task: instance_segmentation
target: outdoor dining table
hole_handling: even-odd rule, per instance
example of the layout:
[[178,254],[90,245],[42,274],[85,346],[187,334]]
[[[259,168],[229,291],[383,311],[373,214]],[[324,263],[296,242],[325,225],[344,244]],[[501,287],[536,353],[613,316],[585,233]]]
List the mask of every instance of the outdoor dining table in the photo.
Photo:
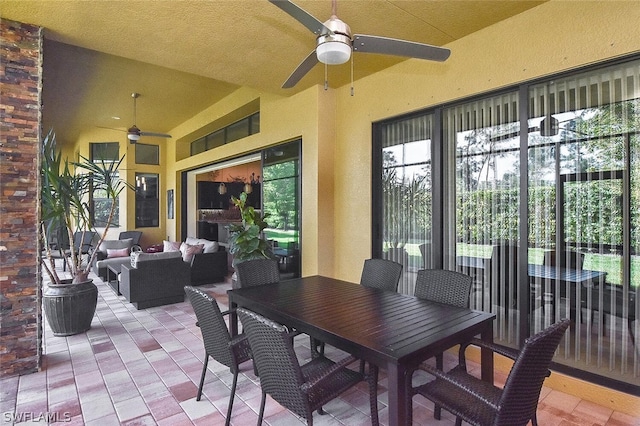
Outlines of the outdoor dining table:
[[[492,342],[494,314],[441,304],[397,293],[368,288],[349,282],[322,276],[311,276],[256,287],[233,289],[228,292],[230,308],[244,307],[320,340],[386,370],[388,380],[389,425],[407,425],[408,389],[413,372],[421,362],[449,348],[478,335],[485,341]],[[481,376],[485,381],[493,382],[493,358],[491,352],[486,350],[481,352]],[[237,333],[237,317],[232,316],[230,326],[233,334]]]

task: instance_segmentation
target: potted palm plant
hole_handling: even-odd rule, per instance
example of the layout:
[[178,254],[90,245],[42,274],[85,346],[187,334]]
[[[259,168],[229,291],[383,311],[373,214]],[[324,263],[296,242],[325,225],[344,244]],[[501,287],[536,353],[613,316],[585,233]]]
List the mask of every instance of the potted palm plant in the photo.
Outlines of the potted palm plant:
[[[101,190],[111,202],[108,218],[97,246],[104,240],[114,216],[119,194],[126,188],[131,186],[117,177],[117,173],[124,156],[117,162],[93,162],[82,156],[78,162],[69,162],[56,147],[56,137],[52,130],[43,140],[41,160],[41,239],[45,248],[41,258],[42,267],[49,279],[49,283],[43,294],[43,308],[54,335],[65,336],[81,333],[89,329],[94,315],[97,301],[97,288],[88,277],[96,250],[91,253],[85,265],[83,261],[83,255],[76,244],[71,243],[67,252],[62,257],[67,272],[63,277],[57,271],[48,241],[51,232],[66,233],[69,242],[73,242],[75,233],[80,232],[82,236],[96,232],[91,220],[89,199],[90,191]],[[81,241],[79,247],[92,242]]]
[[239,209],[241,217],[241,223],[229,225],[229,248],[233,258],[232,263],[234,267],[238,263],[248,260],[262,258],[273,258],[273,253],[271,244],[265,238],[263,232],[268,225],[265,219],[269,216],[268,213],[263,216],[251,206],[247,206],[247,192],[242,192],[238,198],[231,197],[232,204]]

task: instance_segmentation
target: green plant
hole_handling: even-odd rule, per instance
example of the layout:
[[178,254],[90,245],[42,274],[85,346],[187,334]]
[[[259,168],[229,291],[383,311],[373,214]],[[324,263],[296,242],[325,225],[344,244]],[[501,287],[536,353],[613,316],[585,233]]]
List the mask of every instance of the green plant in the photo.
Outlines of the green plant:
[[[118,169],[125,156],[116,162],[93,162],[82,156],[79,162],[70,162],[65,157],[63,161],[61,152],[57,149],[55,133],[51,130],[43,140],[41,160],[41,235],[46,254],[42,257],[42,265],[52,283],[59,284],[63,281],[56,271],[54,262],[48,242],[50,233],[58,231],[66,232],[69,241],[73,242],[75,232],[96,231],[91,222],[89,198],[91,191],[102,190],[111,203],[108,217],[98,245],[104,240],[114,216],[119,195],[124,189],[133,187],[117,177]],[[67,263],[74,283],[86,281],[94,258],[97,251],[92,251],[85,267],[82,262],[82,253],[77,251],[71,242],[69,256],[62,259]],[[80,246],[91,242],[83,240]]]
[[233,255],[234,263],[257,258],[272,258],[273,255],[271,246],[264,236],[262,231],[269,225],[264,221],[269,215],[268,213],[261,217],[260,213],[251,206],[246,206],[247,196],[246,192],[242,192],[238,198],[232,197],[232,202],[240,211],[242,223],[229,225],[229,235],[230,253]]

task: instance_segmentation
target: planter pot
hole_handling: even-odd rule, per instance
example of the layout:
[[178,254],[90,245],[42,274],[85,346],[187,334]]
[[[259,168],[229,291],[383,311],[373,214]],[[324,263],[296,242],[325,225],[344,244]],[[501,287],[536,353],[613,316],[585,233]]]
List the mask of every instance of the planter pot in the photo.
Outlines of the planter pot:
[[49,284],[44,292],[43,299],[43,306],[47,320],[55,336],[68,336],[85,332],[90,329],[92,320],[96,310],[98,290],[91,280],[81,283],[71,284],[70,279],[69,282],[64,281],[60,284]]

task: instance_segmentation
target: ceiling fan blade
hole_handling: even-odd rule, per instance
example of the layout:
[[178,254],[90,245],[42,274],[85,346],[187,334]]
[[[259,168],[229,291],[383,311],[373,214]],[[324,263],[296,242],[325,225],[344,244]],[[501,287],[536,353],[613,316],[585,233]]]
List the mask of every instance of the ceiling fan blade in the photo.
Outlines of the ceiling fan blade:
[[450,56],[450,49],[425,44],[403,40],[369,35],[356,34],[353,38],[353,50],[358,52],[383,54],[401,56],[443,62]]
[[95,126],[98,128],[110,130],[122,132],[125,132],[126,134],[127,130],[126,129],[122,129],[110,127],[102,126]]
[[323,23],[313,16],[295,4],[288,0],[268,0],[273,4],[291,16],[302,24],[315,34],[318,35],[324,33],[331,33],[332,31],[327,28]]
[[143,131],[141,131],[139,132],[141,136],[159,137],[168,138],[172,138],[172,136],[168,134],[159,133]]
[[293,72],[285,82],[281,88],[292,88],[319,62],[315,51],[314,49],[299,65]]

